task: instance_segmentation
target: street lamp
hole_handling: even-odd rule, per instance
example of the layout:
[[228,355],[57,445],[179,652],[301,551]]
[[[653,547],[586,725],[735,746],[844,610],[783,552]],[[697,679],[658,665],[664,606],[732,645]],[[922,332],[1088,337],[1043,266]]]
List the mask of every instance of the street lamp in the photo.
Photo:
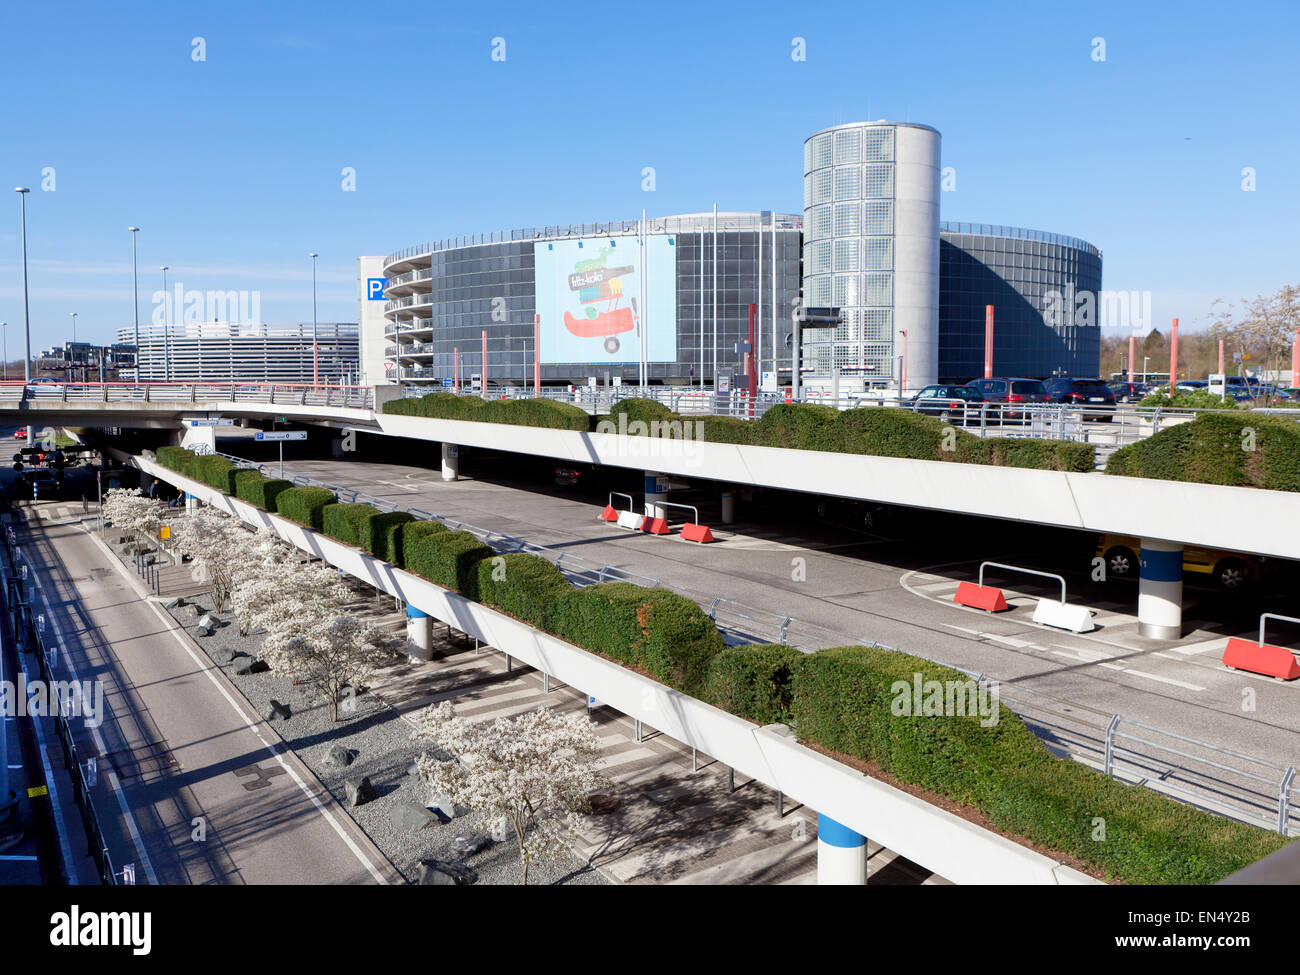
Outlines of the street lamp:
[[138,302],[137,256],[136,237],[140,228],[131,225],[128,229],[132,235],[133,300],[134,304],[134,340],[135,344],[134,367],[134,377],[136,382],[140,382],[140,344]]
[[7,351],[7,322],[0,322],[0,336],[2,336],[3,346],[3,379],[7,381],[7,366],[8,362]]
[[[26,346],[25,367],[25,382],[30,385],[31,379],[30,317],[25,224],[25,197],[30,191],[28,187],[14,187],[20,197],[21,247],[23,271],[23,291]],[[29,422],[27,426],[27,443],[30,447],[34,442],[33,425]]]
[[69,350],[70,356],[68,360],[69,366],[69,377],[75,379],[75,374],[74,367],[76,352],[75,348],[76,342],[76,320],[79,314],[75,312],[68,313],[72,319],[72,344],[73,348]]
[[168,266],[161,266],[163,281],[164,303],[164,363],[165,381],[170,382],[170,367],[169,334],[173,317],[169,312],[169,300],[167,286],[167,276]]
[[1150,356],[1144,356],[1143,361],[1143,365],[1142,382],[1145,384],[1147,381],[1147,364],[1149,361]]
[[312,258],[313,329],[313,385],[319,385],[318,352],[317,329],[317,307],[316,284],[316,263],[319,253],[313,252],[308,255]]

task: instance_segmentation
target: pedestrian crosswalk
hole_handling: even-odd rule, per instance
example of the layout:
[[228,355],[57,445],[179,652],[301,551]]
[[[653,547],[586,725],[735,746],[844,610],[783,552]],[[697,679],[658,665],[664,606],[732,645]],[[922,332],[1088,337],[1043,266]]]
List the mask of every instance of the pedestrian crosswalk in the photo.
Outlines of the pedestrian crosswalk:
[[[761,784],[736,775],[734,792],[729,768],[645,726],[638,742],[634,720],[602,705],[590,712],[602,745],[601,768],[616,785],[617,810],[583,817],[576,832],[568,838],[577,852],[618,882],[634,884],[808,884],[816,881],[816,813],[786,800],[783,816],[777,809],[777,795]],[[406,662],[386,669],[373,690],[403,714],[442,701],[452,701],[458,714],[475,721],[514,716],[542,706],[569,713],[586,709],[587,695],[552,680],[548,694],[542,674],[526,667],[507,672],[501,653],[443,639],[436,647],[437,660],[428,663]],[[946,882],[875,844],[868,843],[870,878],[877,882],[930,884]]]

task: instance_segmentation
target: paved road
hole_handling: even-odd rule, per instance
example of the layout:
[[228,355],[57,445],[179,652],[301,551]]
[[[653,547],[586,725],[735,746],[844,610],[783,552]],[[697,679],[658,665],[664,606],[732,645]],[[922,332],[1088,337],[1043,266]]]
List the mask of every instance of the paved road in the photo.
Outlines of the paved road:
[[[873,640],[999,678],[1006,699],[1031,718],[1041,717],[1062,749],[1098,755],[1101,734],[1112,713],[1284,765],[1300,765],[1300,686],[1225,669],[1219,661],[1228,635],[1250,635],[1262,600],[1237,601],[1188,589],[1183,641],[1156,641],[1136,635],[1136,585],[1096,586],[1072,565],[1086,566],[1088,553],[1073,534],[1036,527],[936,515],[902,537],[883,537],[844,526],[812,523],[790,512],[739,505],[740,518],[717,545],[705,546],[621,531],[595,519],[604,496],[558,488],[531,459],[477,454],[462,458],[462,481],[444,484],[436,471],[415,465],[359,461],[287,460],[286,473],[303,474],[585,557],[691,590],[705,601],[714,594],[816,624],[852,639]],[[952,605],[951,596],[959,580],[973,578],[981,558],[1035,565],[1067,573],[1072,598],[1096,610],[1099,630],[1082,636],[1031,623],[1035,599],[1052,588],[1031,582],[1007,587],[1013,611],[996,617]],[[1184,761],[1160,752],[1151,761],[1134,761],[1134,775],[1159,779]],[[1277,781],[1280,772],[1231,760],[1246,771]],[[1041,715],[1028,706],[1046,694],[1055,700]],[[1230,776],[1267,794],[1276,788]],[[418,461],[434,463],[436,444]],[[1269,803],[1262,799],[1257,814],[1267,820]]]
[[265,722],[250,712],[247,703],[89,529],[81,520],[81,504],[49,502],[25,506],[27,521],[19,536],[40,590],[37,599],[63,644],[63,673],[103,683],[105,720],[97,730],[84,732],[78,747],[99,757],[100,781],[96,796],[115,864],[135,863],[137,883],[192,884],[386,883],[401,880],[391,866]]

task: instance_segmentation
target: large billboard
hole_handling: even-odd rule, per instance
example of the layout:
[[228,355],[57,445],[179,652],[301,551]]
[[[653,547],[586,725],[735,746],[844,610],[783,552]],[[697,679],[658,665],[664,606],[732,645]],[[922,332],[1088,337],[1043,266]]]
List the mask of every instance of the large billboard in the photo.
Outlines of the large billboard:
[[[638,363],[643,330],[647,339],[647,361],[672,362],[677,360],[676,285],[675,247],[668,235],[647,236],[645,249],[646,269],[641,267],[641,250],[635,237],[537,242],[534,247],[536,312],[540,315],[540,362],[548,364],[589,363]],[[647,271],[645,308],[641,306],[642,271]]]

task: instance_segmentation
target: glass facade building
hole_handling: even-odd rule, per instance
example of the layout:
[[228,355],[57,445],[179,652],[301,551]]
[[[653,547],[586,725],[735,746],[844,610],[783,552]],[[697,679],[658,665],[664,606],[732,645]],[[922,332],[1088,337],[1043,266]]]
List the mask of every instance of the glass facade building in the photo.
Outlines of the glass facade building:
[[1077,238],[1031,230],[979,224],[945,223],[940,228],[939,382],[961,383],[983,375],[985,340],[985,307],[994,305],[994,375],[1045,378],[1055,374],[1090,377],[1098,374],[1100,358],[1100,328],[1096,321],[1079,321],[1070,315],[1077,297],[1087,292],[1095,297],[1101,294],[1102,254],[1095,246]]
[[[243,323],[207,322],[194,324],[140,325],[139,330],[138,371],[128,367],[121,370],[122,376],[137,381],[172,381],[176,382],[221,381],[311,384],[318,373],[320,383],[334,385],[356,383],[359,375],[358,345],[359,331],[356,323]],[[134,326],[118,329],[118,340],[124,344],[134,340]]]
[[[423,244],[389,256],[384,263],[386,377],[391,381],[450,385],[458,371],[463,384],[482,371],[482,333],[486,331],[488,384],[528,384],[533,380],[536,286],[535,247],[549,242],[582,241],[594,252],[605,246],[631,254],[638,246],[641,222],[634,221],[535,228]],[[676,346],[675,360],[648,362],[649,380],[656,384],[713,383],[715,347],[718,374],[739,374],[743,355],[735,347],[747,337],[750,304],[756,305],[756,345],[760,371],[773,369],[773,326],[776,332],[776,366],[789,376],[791,311],[800,289],[801,217],[765,212],[719,213],[715,263],[713,212],[647,219],[646,234],[666,236],[673,254]],[[590,377],[636,383],[639,371],[637,362],[542,362],[540,379],[547,384],[583,384]]]

